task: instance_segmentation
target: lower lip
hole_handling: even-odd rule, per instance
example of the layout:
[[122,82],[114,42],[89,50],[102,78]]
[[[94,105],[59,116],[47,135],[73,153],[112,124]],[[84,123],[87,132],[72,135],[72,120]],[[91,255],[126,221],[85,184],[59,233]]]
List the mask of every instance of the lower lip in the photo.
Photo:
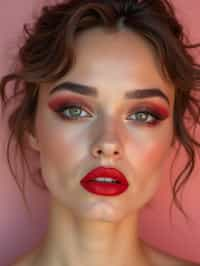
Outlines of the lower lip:
[[127,184],[123,184],[107,183],[103,183],[92,181],[82,182],[81,180],[81,185],[89,192],[99,195],[108,196],[113,196],[118,195],[122,193],[126,190],[127,190],[128,186]]

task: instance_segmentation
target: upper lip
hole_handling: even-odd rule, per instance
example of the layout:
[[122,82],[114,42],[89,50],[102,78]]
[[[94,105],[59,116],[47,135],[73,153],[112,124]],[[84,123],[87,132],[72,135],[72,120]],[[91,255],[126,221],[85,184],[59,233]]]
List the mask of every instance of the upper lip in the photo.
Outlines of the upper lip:
[[124,174],[120,171],[115,168],[109,167],[97,167],[88,173],[82,180],[82,182],[86,182],[90,180],[94,179],[98,177],[109,177],[123,184],[127,185],[128,183],[128,182]]

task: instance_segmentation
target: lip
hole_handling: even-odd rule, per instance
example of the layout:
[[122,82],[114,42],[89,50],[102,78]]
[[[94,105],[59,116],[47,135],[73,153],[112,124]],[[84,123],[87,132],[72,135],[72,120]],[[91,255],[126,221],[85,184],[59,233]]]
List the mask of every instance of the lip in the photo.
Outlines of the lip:
[[[110,196],[118,195],[122,193],[127,189],[129,185],[127,180],[125,176],[118,170],[114,168],[100,167],[98,167],[93,170],[89,172],[86,176],[81,179],[80,183],[83,187],[85,189],[89,192],[99,195]],[[106,183],[94,181],[95,177],[96,179],[98,177],[108,177],[118,182],[119,183]]]

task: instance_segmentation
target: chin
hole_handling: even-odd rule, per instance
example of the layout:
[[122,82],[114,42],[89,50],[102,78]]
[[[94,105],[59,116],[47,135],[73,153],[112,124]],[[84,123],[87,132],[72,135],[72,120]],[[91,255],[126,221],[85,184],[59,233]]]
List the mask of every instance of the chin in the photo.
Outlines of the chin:
[[79,210],[76,210],[80,213],[78,215],[80,218],[87,219],[95,221],[110,222],[110,223],[119,222],[123,220],[126,217],[133,214],[134,211],[129,209],[128,211],[126,208],[120,208],[116,206],[113,206],[113,204],[104,200],[98,200],[94,202],[86,205],[81,207]]

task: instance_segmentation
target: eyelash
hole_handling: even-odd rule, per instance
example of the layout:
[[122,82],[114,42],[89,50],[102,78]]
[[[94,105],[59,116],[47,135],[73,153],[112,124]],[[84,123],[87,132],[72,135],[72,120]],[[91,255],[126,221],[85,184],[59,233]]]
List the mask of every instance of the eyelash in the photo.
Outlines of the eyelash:
[[[135,112],[133,111],[129,113],[129,117],[135,115],[141,114],[145,114],[146,116],[146,117],[145,121],[139,120],[136,119],[138,118],[132,119],[127,119],[130,120],[135,121],[135,123],[142,124],[153,125],[157,124],[161,121],[165,119],[165,117],[157,112],[156,111],[152,111],[151,108],[144,107],[139,110],[135,111]],[[81,109],[79,110],[89,113],[79,104],[70,104],[68,105],[66,104],[62,106],[58,108],[57,108],[56,112],[60,114],[63,119],[71,121],[76,120],[78,120],[84,118],[91,117],[92,115],[81,116],[75,117],[71,117],[64,115],[64,111],[71,109],[69,108]],[[149,119],[150,116],[150,121],[148,121]]]

